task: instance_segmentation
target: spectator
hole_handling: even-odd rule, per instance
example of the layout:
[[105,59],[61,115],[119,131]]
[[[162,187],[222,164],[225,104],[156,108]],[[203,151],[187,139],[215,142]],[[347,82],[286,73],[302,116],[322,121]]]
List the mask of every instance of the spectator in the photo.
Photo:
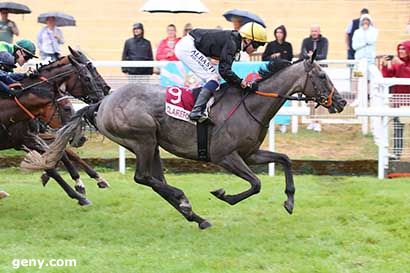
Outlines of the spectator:
[[[318,25],[312,25],[310,29],[310,36],[304,39],[302,43],[301,52],[299,58],[304,59],[310,58],[315,50],[317,51],[316,60],[322,60],[327,59],[328,47],[328,42],[327,38],[326,38],[321,35],[320,26]],[[321,125],[319,121],[312,121],[307,127],[308,130],[313,130],[317,132],[321,132]],[[311,109],[312,113],[314,110],[313,105]]]
[[55,17],[46,17],[46,26],[42,27],[39,32],[37,37],[37,41],[40,53],[41,59],[47,61],[54,61],[59,58],[61,53],[60,49],[60,45],[64,44],[64,40],[62,31],[56,26],[56,22]]
[[6,10],[0,10],[1,17],[0,26],[0,41],[3,41],[9,43],[13,43],[13,35],[19,36],[19,31],[17,26],[16,23],[8,19],[8,11]]
[[355,51],[355,59],[358,60],[363,59],[367,59],[368,64],[375,64],[376,51],[376,47],[375,45],[377,40],[378,34],[377,29],[373,27],[373,22],[369,14],[365,14],[360,17],[360,27],[354,32],[352,40],[352,47]]
[[[122,61],[152,61],[153,59],[152,49],[150,41],[144,38],[144,29],[143,24],[138,22],[133,25],[133,37],[126,40],[124,46],[122,56]],[[153,75],[153,67],[122,67],[122,72],[131,75]]]
[[289,42],[286,42],[286,38],[287,34],[285,26],[281,25],[275,29],[274,32],[275,40],[269,43],[268,44],[262,56],[262,60],[264,61],[268,61],[275,58],[279,58],[291,61],[293,57],[293,53],[292,46]]
[[[355,31],[359,28],[360,24],[360,17],[351,21],[347,27],[346,32],[345,39],[347,51],[347,58],[350,59],[354,59],[355,50],[352,47],[352,38]],[[367,8],[363,8],[360,13],[360,16],[364,14],[369,14],[369,10]]]
[[234,30],[238,31],[244,23],[244,18],[240,16],[233,16],[231,20],[231,21],[233,25]]
[[[382,65],[382,73],[384,77],[410,78],[410,40],[400,43],[397,47],[397,57],[392,58],[392,56],[384,57]],[[393,120],[394,127],[393,134],[393,150],[395,159],[399,159],[403,149],[404,144],[403,141],[403,136],[404,124],[400,122],[399,118],[395,117]],[[410,95],[410,86],[406,85],[396,85],[391,87],[391,93],[396,94],[406,94]],[[410,106],[409,101],[401,103],[396,101],[393,105],[393,107]]]
[[304,39],[302,45],[301,49],[300,58],[303,59],[309,58],[313,54],[314,50],[317,50],[317,53],[316,60],[322,60],[327,59],[328,47],[328,39],[321,35],[320,26],[318,25],[312,25],[310,29],[310,36]]
[[176,26],[172,24],[169,24],[167,28],[167,38],[161,40],[156,53],[156,60],[161,61],[178,61],[178,59],[175,54],[174,50],[176,43],[181,39],[176,37]]
[[193,28],[191,23],[187,23],[187,25],[186,23],[183,30],[183,34],[182,36],[184,37],[189,34],[189,33]]

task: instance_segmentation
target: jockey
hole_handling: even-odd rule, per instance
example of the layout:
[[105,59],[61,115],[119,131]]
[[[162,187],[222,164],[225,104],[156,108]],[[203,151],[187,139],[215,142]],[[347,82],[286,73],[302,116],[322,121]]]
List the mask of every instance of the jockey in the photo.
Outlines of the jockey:
[[5,42],[1,41],[0,44],[0,52],[5,51],[6,51],[14,56],[14,63],[18,63],[21,67],[23,65],[32,58],[37,58],[39,57],[35,56],[36,48],[34,44],[30,41],[26,39],[23,39],[16,42],[15,45]]
[[[189,118],[194,121],[202,122],[206,120],[205,110],[207,102],[214,92],[218,89],[220,76],[229,84],[253,91],[257,91],[257,84],[254,83],[250,86],[232,71],[232,62],[239,59],[240,51],[244,51],[250,54],[256,51],[259,46],[263,46],[267,41],[266,29],[258,23],[250,22],[243,25],[238,31],[210,29],[195,29],[189,32],[189,34],[183,38],[176,44],[175,53],[179,60],[180,60],[192,70],[192,72],[205,82],[199,95],[194,107],[190,113]],[[219,60],[218,72],[213,65],[209,62],[208,57]]]
[[11,96],[17,96],[22,92],[17,89],[21,88],[21,84],[18,82],[24,78],[30,76],[24,73],[11,73],[15,67],[14,61],[14,57],[9,53],[5,51],[0,52],[0,91],[6,93]]

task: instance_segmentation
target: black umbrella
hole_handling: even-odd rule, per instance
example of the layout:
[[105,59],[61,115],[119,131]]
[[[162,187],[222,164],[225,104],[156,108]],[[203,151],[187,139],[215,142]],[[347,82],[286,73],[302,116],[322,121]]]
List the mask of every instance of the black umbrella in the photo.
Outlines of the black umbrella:
[[56,21],[56,26],[62,27],[65,26],[76,26],[76,22],[73,16],[60,12],[46,12],[48,13],[43,13],[38,16],[38,22],[41,23],[46,23],[46,19],[49,17],[54,17]]
[[243,24],[250,22],[255,22],[263,26],[263,27],[267,27],[266,26],[263,20],[258,16],[257,15],[250,12],[236,9],[234,9],[226,12],[222,15],[229,21],[232,21],[232,17],[236,16],[237,17],[242,17],[243,19],[242,25]]
[[31,12],[30,8],[25,5],[13,2],[0,2],[0,10],[5,10],[9,13],[18,14],[27,14],[31,13]]

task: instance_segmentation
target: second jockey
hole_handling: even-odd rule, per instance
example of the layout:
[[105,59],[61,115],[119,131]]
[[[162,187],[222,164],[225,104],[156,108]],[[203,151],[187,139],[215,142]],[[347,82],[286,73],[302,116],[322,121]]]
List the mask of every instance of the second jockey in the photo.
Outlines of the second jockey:
[[[235,60],[239,60],[240,50],[244,51],[250,54],[256,51],[259,46],[263,46],[267,41],[266,29],[260,24],[253,22],[249,22],[242,26],[238,31],[210,29],[195,29],[189,32],[189,34],[183,38],[176,44],[175,51],[176,56],[186,65],[205,83],[202,88],[195,104],[189,116],[190,120],[202,122],[208,118],[205,114],[206,104],[214,92],[218,89],[220,76],[230,84],[244,89],[248,88],[252,91],[257,91],[257,84],[255,83],[250,86],[232,71],[232,65]],[[218,71],[210,62],[208,57],[219,60],[219,66]]]

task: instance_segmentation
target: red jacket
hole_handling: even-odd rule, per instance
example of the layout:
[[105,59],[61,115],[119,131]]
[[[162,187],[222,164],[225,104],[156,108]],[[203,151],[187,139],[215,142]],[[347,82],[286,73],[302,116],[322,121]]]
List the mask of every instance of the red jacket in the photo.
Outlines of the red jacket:
[[159,45],[157,49],[156,56],[156,60],[161,61],[178,61],[178,59],[175,55],[175,53],[172,55],[168,57],[167,55],[170,50],[174,50],[176,43],[182,38],[176,38],[173,42],[169,43],[168,40],[168,38],[164,38],[166,39],[161,40]]
[[[410,40],[398,44],[397,49],[398,51],[399,46],[402,45],[405,47],[407,54],[407,58],[400,58],[403,63],[399,64],[393,64],[391,68],[390,69],[386,66],[382,66],[382,73],[384,77],[408,78],[410,78]],[[392,93],[398,93],[402,94],[405,93],[410,94],[410,86],[408,85],[397,85],[392,87],[391,92]]]

